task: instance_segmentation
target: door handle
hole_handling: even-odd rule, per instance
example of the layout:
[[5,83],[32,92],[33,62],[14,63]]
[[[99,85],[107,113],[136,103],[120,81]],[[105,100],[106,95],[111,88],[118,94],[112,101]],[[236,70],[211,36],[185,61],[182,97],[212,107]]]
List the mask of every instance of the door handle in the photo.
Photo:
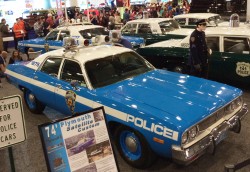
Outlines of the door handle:
[[59,84],[57,84],[56,87],[60,89],[63,87]]
[[220,57],[224,60],[222,61],[227,61],[225,60],[232,58],[227,56],[225,56]]
[[38,77],[39,76],[34,76],[34,80],[35,78],[37,81]]

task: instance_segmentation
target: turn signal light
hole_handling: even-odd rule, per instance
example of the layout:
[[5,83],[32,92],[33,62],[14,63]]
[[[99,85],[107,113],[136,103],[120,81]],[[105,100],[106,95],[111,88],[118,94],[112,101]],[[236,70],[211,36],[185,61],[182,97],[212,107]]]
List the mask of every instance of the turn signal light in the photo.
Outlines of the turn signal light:
[[84,46],[89,46],[89,40],[84,40]]

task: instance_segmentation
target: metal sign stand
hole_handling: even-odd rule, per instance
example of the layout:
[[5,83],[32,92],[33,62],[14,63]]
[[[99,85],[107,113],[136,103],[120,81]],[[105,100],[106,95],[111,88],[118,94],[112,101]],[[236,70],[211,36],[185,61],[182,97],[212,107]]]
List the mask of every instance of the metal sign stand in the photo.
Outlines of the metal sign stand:
[[12,147],[8,147],[9,157],[11,169],[11,172],[15,172],[15,167],[14,160],[13,156]]

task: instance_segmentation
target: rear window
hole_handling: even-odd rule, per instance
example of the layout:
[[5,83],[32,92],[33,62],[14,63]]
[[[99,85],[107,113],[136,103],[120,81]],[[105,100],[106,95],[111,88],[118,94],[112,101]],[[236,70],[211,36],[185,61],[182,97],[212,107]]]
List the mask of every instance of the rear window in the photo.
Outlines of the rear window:
[[90,28],[92,29],[88,29],[79,31],[79,32],[84,39],[91,39],[91,38],[96,36],[99,35],[108,35],[108,32],[103,28]]
[[178,22],[174,20],[170,20],[168,21],[164,21],[159,23],[159,25],[163,34],[177,29],[180,29],[180,26]]

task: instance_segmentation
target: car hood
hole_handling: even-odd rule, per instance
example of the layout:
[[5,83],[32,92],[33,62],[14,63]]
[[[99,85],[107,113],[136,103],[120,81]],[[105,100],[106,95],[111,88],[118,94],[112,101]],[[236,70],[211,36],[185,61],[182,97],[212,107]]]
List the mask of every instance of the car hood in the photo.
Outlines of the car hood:
[[[242,91],[236,88],[223,84],[199,78],[163,70],[154,70],[154,71],[117,83],[107,87],[109,97],[121,103],[128,102],[124,106],[143,107],[143,111],[147,114],[154,115],[159,118],[165,118],[166,114],[174,116],[176,118],[180,118],[190,124],[190,125],[196,123],[226,104],[238,96],[242,94]],[[154,114],[152,108],[162,112],[162,114]],[[147,110],[151,108],[151,111]]]
[[191,34],[194,30],[195,29],[182,28],[181,29],[177,29],[167,33],[167,34],[182,35],[186,35],[187,36]]

